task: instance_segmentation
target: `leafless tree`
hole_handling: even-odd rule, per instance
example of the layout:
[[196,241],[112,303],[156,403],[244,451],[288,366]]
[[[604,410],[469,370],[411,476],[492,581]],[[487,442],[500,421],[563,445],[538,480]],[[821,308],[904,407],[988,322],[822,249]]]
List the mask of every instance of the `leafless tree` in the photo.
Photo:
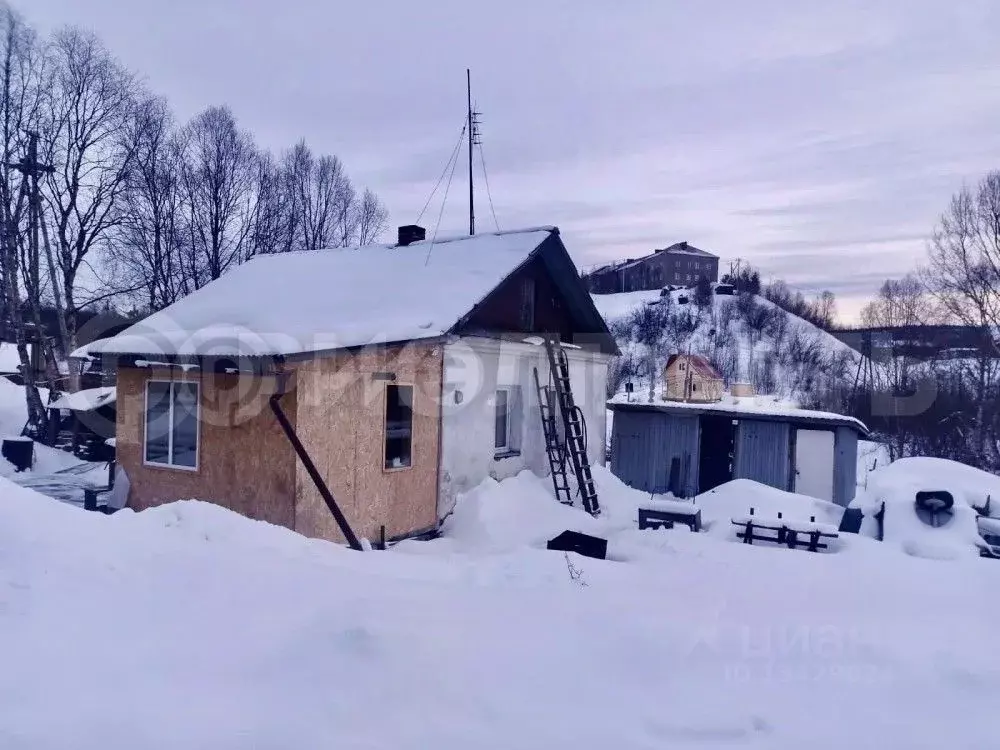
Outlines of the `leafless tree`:
[[373,243],[384,233],[388,225],[388,211],[372,190],[366,189],[363,194],[358,210],[357,231],[357,241],[359,245],[367,245]]
[[833,292],[828,290],[824,290],[814,304],[816,315],[822,329],[829,330],[836,324],[837,318],[837,311],[836,298]]
[[257,206],[254,216],[254,221],[249,242],[252,255],[285,252],[294,249],[294,229],[293,222],[299,214],[294,205],[295,197],[283,170],[270,153],[261,154],[258,164],[257,189]]
[[975,189],[966,186],[953,197],[948,209],[941,217],[930,242],[928,254],[929,263],[924,273],[926,287],[950,318],[965,324],[979,327],[996,326],[1000,320],[1000,172],[990,172]]
[[864,306],[860,314],[861,323],[866,327],[873,328],[907,326],[915,326],[930,322],[933,315],[928,290],[916,274],[910,273],[900,279],[887,279],[880,288],[876,298]]
[[658,304],[638,306],[630,315],[628,321],[632,339],[642,347],[642,357],[649,380],[649,401],[653,402],[656,382],[667,344],[666,337],[671,315],[669,297],[663,297]]
[[990,439],[991,429],[986,413],[996,377],[997,363],[991,351],[1000,341],[997,331],[1000,324],[1000,171],[993,171],[986,175],[974,189],[966,186],[954,195],[947,210],[941,217],[931,239],[928,251],[928,265],[923,275],[925,285],[946,316],[950,319],[978,329],[984,342],[978,349],[973,377],[977,413],[973,431],[973,451],[981,457],[987,451],[997,452],[996,441]]
[[69,340],[67,348],[74,346],[78,310],[107,297],[107,290],[86,288],[86,282],[81,285],[80,273],[85,267],[96,277],[96,267],[91,261],[120,219],[119,208],[134,154],[134,143],[127,136],[129,121],[134,115],[138,85],[135,78],[109,53],[94,35],[72,28],[55,33],[50,46],[53,63],[49,120],[46,129],[48,145],[47,160],[57,168],[47,181],[46,197],[54,220],[54,239],[62,289],[51,293],[64,295]]
[[326,155],[317,157],[302,140],[283,156],[281,167],[284,195],[282,200],[285,230],[287,237],[285,249],[312,251],[327,248],[370,244],[386,229],[387,215],[384,207],[373,192],[366,189],[360,199],[342,163],[336,156]]
[[46,77],[48,70],[48,59],[43,48],[32,31],[26,27],[20,17],[6,5],[0,9],[2,68],[0,72],[0,108],[2,148],[2,161],[0,165],[0,244],[0,267],[2,271],[4,322],[11,327],[24,377],[29,424],[37,431],[44,429],[46,413],[34,377],[33,363],[29,354],[23,304],[21,263],[25,255],[29,206],[29,193],[21,175],[9,166],[26,152],[28,139],[27,132],[38,128],[46,100]]
[[183,157],[182,177],[186,210],[185,248],[182,254],[183,281],[181,291],[188,293],[219,277],[232,266],[238,264],[254,253],[249,241],[254,227],[257,207],[260,157],[251,135],[240,129],[229,107],[210,107],[192,120],[183,131],[181,145]]
[[351,204],[354,199],[354,190],[340,160],[333,156],[323,156],[316,158],[304,142],[299,142],[286,157],[286,169],[289,181],[294,191],[299,215],[297,248],[308,251],[349,244],[351,232],[344,229],[345,216],[351,212]]
[[128,137],[133,141],[134,155],[126,176],[127,181],[120,209],[120,217],[111,254],[118,290],[123,293],[139,292],[143,308],[153,311],[163,308],[180,298],[179,251],[184,220],[182,200],[181,153],[173,128],[173,118],[165,102],[160,98],[148,97],[137,104],[134,117],[130,120]]

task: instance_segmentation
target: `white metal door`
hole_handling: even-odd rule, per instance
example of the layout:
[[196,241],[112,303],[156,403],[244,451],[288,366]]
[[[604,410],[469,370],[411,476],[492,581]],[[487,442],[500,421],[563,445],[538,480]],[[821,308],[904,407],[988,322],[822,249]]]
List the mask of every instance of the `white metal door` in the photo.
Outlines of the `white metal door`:
[[834,479],[834,435],[833,431],[797,429],[796,433],[795,452],[795,477],[794,488],[796,493],[829,501],[833,501]]

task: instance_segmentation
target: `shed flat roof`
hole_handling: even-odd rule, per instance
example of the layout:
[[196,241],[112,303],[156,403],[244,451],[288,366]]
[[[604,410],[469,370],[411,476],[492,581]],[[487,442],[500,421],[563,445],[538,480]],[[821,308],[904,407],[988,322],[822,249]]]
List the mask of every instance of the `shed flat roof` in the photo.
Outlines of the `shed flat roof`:
[[754,419],[764,421],[780,421],[794,424],[837,427],[842,426],[849,427],[866,436],[869,431],[864,423],[852,417],[835,413],[802,409],[766,400],[761,397],[730,398],[721,402],[707,403],[693,403],[674,401],[658,401],[650,403],[636,401],[630,402],[623,396],[618,396],[607,402],[607,407],[615,411],[651,411],[690,416],[704,414],[742,419]]

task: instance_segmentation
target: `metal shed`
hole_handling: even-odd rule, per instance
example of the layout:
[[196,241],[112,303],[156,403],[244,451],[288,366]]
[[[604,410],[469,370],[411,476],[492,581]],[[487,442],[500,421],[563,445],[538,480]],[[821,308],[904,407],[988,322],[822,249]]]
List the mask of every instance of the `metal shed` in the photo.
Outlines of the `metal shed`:
[[630,486],[647,492],[673,492],[676,496],[692,497],[733,479],[746,478],[783,490],[804,494],[847,506],[855,495],[858,438],[868,435],[866,426],[854,418],[830,413],[793,409],[774,411],[733,402],[704,404],[675,402],[651,403],[615,402],[607,404],[614,412],[610,466],[612,472]]

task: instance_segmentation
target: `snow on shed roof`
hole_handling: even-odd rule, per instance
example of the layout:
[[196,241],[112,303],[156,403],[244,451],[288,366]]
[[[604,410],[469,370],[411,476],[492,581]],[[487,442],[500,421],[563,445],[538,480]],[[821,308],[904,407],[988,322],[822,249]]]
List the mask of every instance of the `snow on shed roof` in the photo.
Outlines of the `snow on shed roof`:
[[774,421],[783,421],[831,426],[848,426],[863,434],[868,434],[868,429],[860,420],[842,414],[804,409],[761,396],[751,397],[737,397],[727,396],[721,402],[703,403],[672,401],[650,403],[628,402],[627,395],[617,395],[606,404],[613,410],[660,411],[677,414],[682,413],[698,414],[703,413],[711,413],[734,418],[756,418]]
[[116,402],[116,387],[100,387],[62,394],[47,407],[51,409],[66,409],[74,411],[91,411]]
[[184,356],[271,356],[431,338],[445,334],[516,269],[555,231],[554,226],[418,242],[404,247],[379,245],[357,248],[260,256],[231,270],[221,278],[111,338],[96,341],[73,353],[75,357],[90,354]]

